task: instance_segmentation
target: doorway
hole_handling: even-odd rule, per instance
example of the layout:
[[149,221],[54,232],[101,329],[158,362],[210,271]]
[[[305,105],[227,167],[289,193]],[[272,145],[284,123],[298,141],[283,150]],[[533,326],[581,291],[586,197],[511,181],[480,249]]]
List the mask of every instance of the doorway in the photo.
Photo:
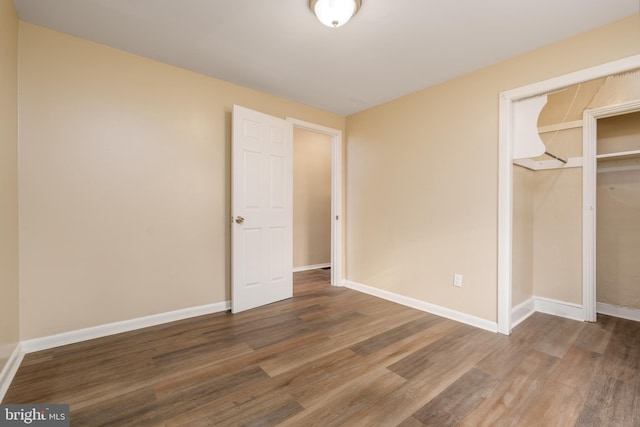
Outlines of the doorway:
[[344,277],[342,271],[342,244],[343,226],[342,203],[342,131],[308,122],[292,118],[287,117],[287,121],[289,121],[293,124],[294,130],[302,130],[330,137],[331,149],[331,196],[330,219],[330,253],[331,285],[336,286],[342,286],[344,282]]
[[293,273],[323,269],[330,269],[331,265],[331,153],[332,149],[331,136],[298,128],[293,128]]

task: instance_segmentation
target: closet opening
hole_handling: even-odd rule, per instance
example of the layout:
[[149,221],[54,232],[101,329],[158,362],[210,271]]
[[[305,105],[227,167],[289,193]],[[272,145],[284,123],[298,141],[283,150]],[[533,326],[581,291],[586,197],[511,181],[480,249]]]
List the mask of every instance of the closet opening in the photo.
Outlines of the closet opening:
[[[513,326],[535,311],[539,311],[580,320],[593,321],[596,313],[596,223],[596,172],[597,164],[595,139],[598,119],[640,111],[640,54],[628,58],[502,93],[500,99],[498,242],[498,331],[509,335]],[[522,141],[533,140],[530,152],[522,154]],[[522,112],[529,110],[528,119],[522,120]],[[592,134],[594,143],[587,144]],[[630,81],[634,83],[630,86],[624,86]]]
[[598,108],[585,112],[585,127],[584,146],[590,153],[590,161],[585,166],[584,176],[585,184],[585,205],[592,208],[585,211],[584,250],[585,279],[584,284],[584,316],[586,321],[596,321],[598,313],[640,321],[640,265],[637,261],[640,257],[640,93],[638,98],[607,107]]
[[[293,179],[306,181],[297,192],[302,200],[294,201],[294,250],[298,249],[298,254],[294,256],[294,271],[302,271],[321,268],[330,269],[332,286],[340,286],[344,285],[342,246],[343,248],[342,179],[343,166],[342,159],[342,131],[293,118],[286,117],[294,126],[294,138],[301,142],[300,148],[304,148],[305,153],[300,153],[305,160],[299,175]],[[298,215],[297,221],[300,228],[296,237],[296,215]],[[323,176],[308,174],[314,169]],[[315,246],[319,239],[325,242]],[[329,247],[327,255],[327,239]]]
[[640,241],[640,111],[622,115],[599,119],[597,123],[596,216],[596,312],[633,320],[640,321]]

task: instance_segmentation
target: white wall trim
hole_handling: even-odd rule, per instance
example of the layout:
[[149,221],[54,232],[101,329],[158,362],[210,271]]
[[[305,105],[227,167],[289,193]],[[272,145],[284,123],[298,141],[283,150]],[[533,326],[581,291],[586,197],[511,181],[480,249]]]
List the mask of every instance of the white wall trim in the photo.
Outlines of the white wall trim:
[[440,306],[384,290],[361,284],[352,281],[346,280],[344,285],[348,288],[377,297],[409,307],[443,317],[492,332],[497,332],[497,323],[464,313]]
[[335,286],[341,286],[344,282],[344,277],[342,265],[343,259],[343,231],[344,217],[342,209],[343,165],[342,131],[313,123],[289,117],[285,119],[292,123],[294,127],[310,131],[329,135],[332,139],[332,162],[331,171],[332,179],[331,234],[331,283]]
[[583,306],[576,304],[540,297],[534,297],[535,301],[535,311],[553,315],[566,318],[580,321],[584,321]]
[[497,275],[498,299],[497,307],[498,319],[498,331],[503,334],[510,335],[512,326],[512,244],[513,222],[513,159],[512,129],[513,125],[514,98],[508,94],[501,93],[499,103],[499,137],[498,170],[498,267]]
[[511,317],[512,321],[512,328],[516,326],[525,320],[535,312],[535,299],[536,298],[532,297],[527,300],[512,309],[512,313]]
[[29,353],[92,339],[99,338],[119,333],[131,331],[157,325],[213,313],[229,310],[231,306],[230,300],[223,302],[188,308],[133,319],[101,325],[35,339],[27,340],[22,342],[22,351]]
[[300,272],[313,270],[318,269],[331,267],[331,263],[325,263],[323,264],[319,264],[304,266],[295,267],[293,268],[293,272]]
[[597,313],[599,313],[616,317],[640,322],[640,310],[638,309],[619,306],[614,305],[605,303],[598,302],[596,305]]
[[578,71],[501,93],[499,99],[499,138],[498,171],[499,181],[498,196],[498,324],[499,332],[509,334],[511,329],[511,305],[512,241],[513,167],[513,103],[522,99],[546,93],[579,83],[635,69],[640,67],[640,54],[625,58]]
[[17,343],[13,349],[11,353],[0,374],[0,403],[3,400],[15,375],[17,372],[24,356],[24,351],[23,351],[21,343]]

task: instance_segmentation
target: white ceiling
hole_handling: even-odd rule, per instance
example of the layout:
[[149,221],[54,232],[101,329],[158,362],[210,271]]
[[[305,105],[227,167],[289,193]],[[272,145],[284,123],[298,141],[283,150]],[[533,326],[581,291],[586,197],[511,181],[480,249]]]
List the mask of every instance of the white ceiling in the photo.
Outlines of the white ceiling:
[[640,0],[363,0],[362,8],[348,24],[335,30],[319,23],[308,7],[308,0],[14,0],[20,19],[36,24],[258,90],[345,115],[359,111],[447,80],[533,49],[639,12]]

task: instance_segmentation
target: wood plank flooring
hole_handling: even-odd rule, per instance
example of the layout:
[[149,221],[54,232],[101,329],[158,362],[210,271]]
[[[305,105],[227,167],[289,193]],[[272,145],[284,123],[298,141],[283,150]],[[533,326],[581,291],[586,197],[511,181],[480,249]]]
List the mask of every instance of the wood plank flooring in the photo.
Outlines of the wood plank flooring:
[[295,274],[295,298],[239,314],[218,313],[57,348],[26,355],[3,403],[66,403],[71,405],[71,426],[272,426],[533,426],[640,426],[640,323],[600,315],[597,323],[589,324],[537,313],[518,326],[508,338],[343,288],[328,286],[330,271],[316,270]]

